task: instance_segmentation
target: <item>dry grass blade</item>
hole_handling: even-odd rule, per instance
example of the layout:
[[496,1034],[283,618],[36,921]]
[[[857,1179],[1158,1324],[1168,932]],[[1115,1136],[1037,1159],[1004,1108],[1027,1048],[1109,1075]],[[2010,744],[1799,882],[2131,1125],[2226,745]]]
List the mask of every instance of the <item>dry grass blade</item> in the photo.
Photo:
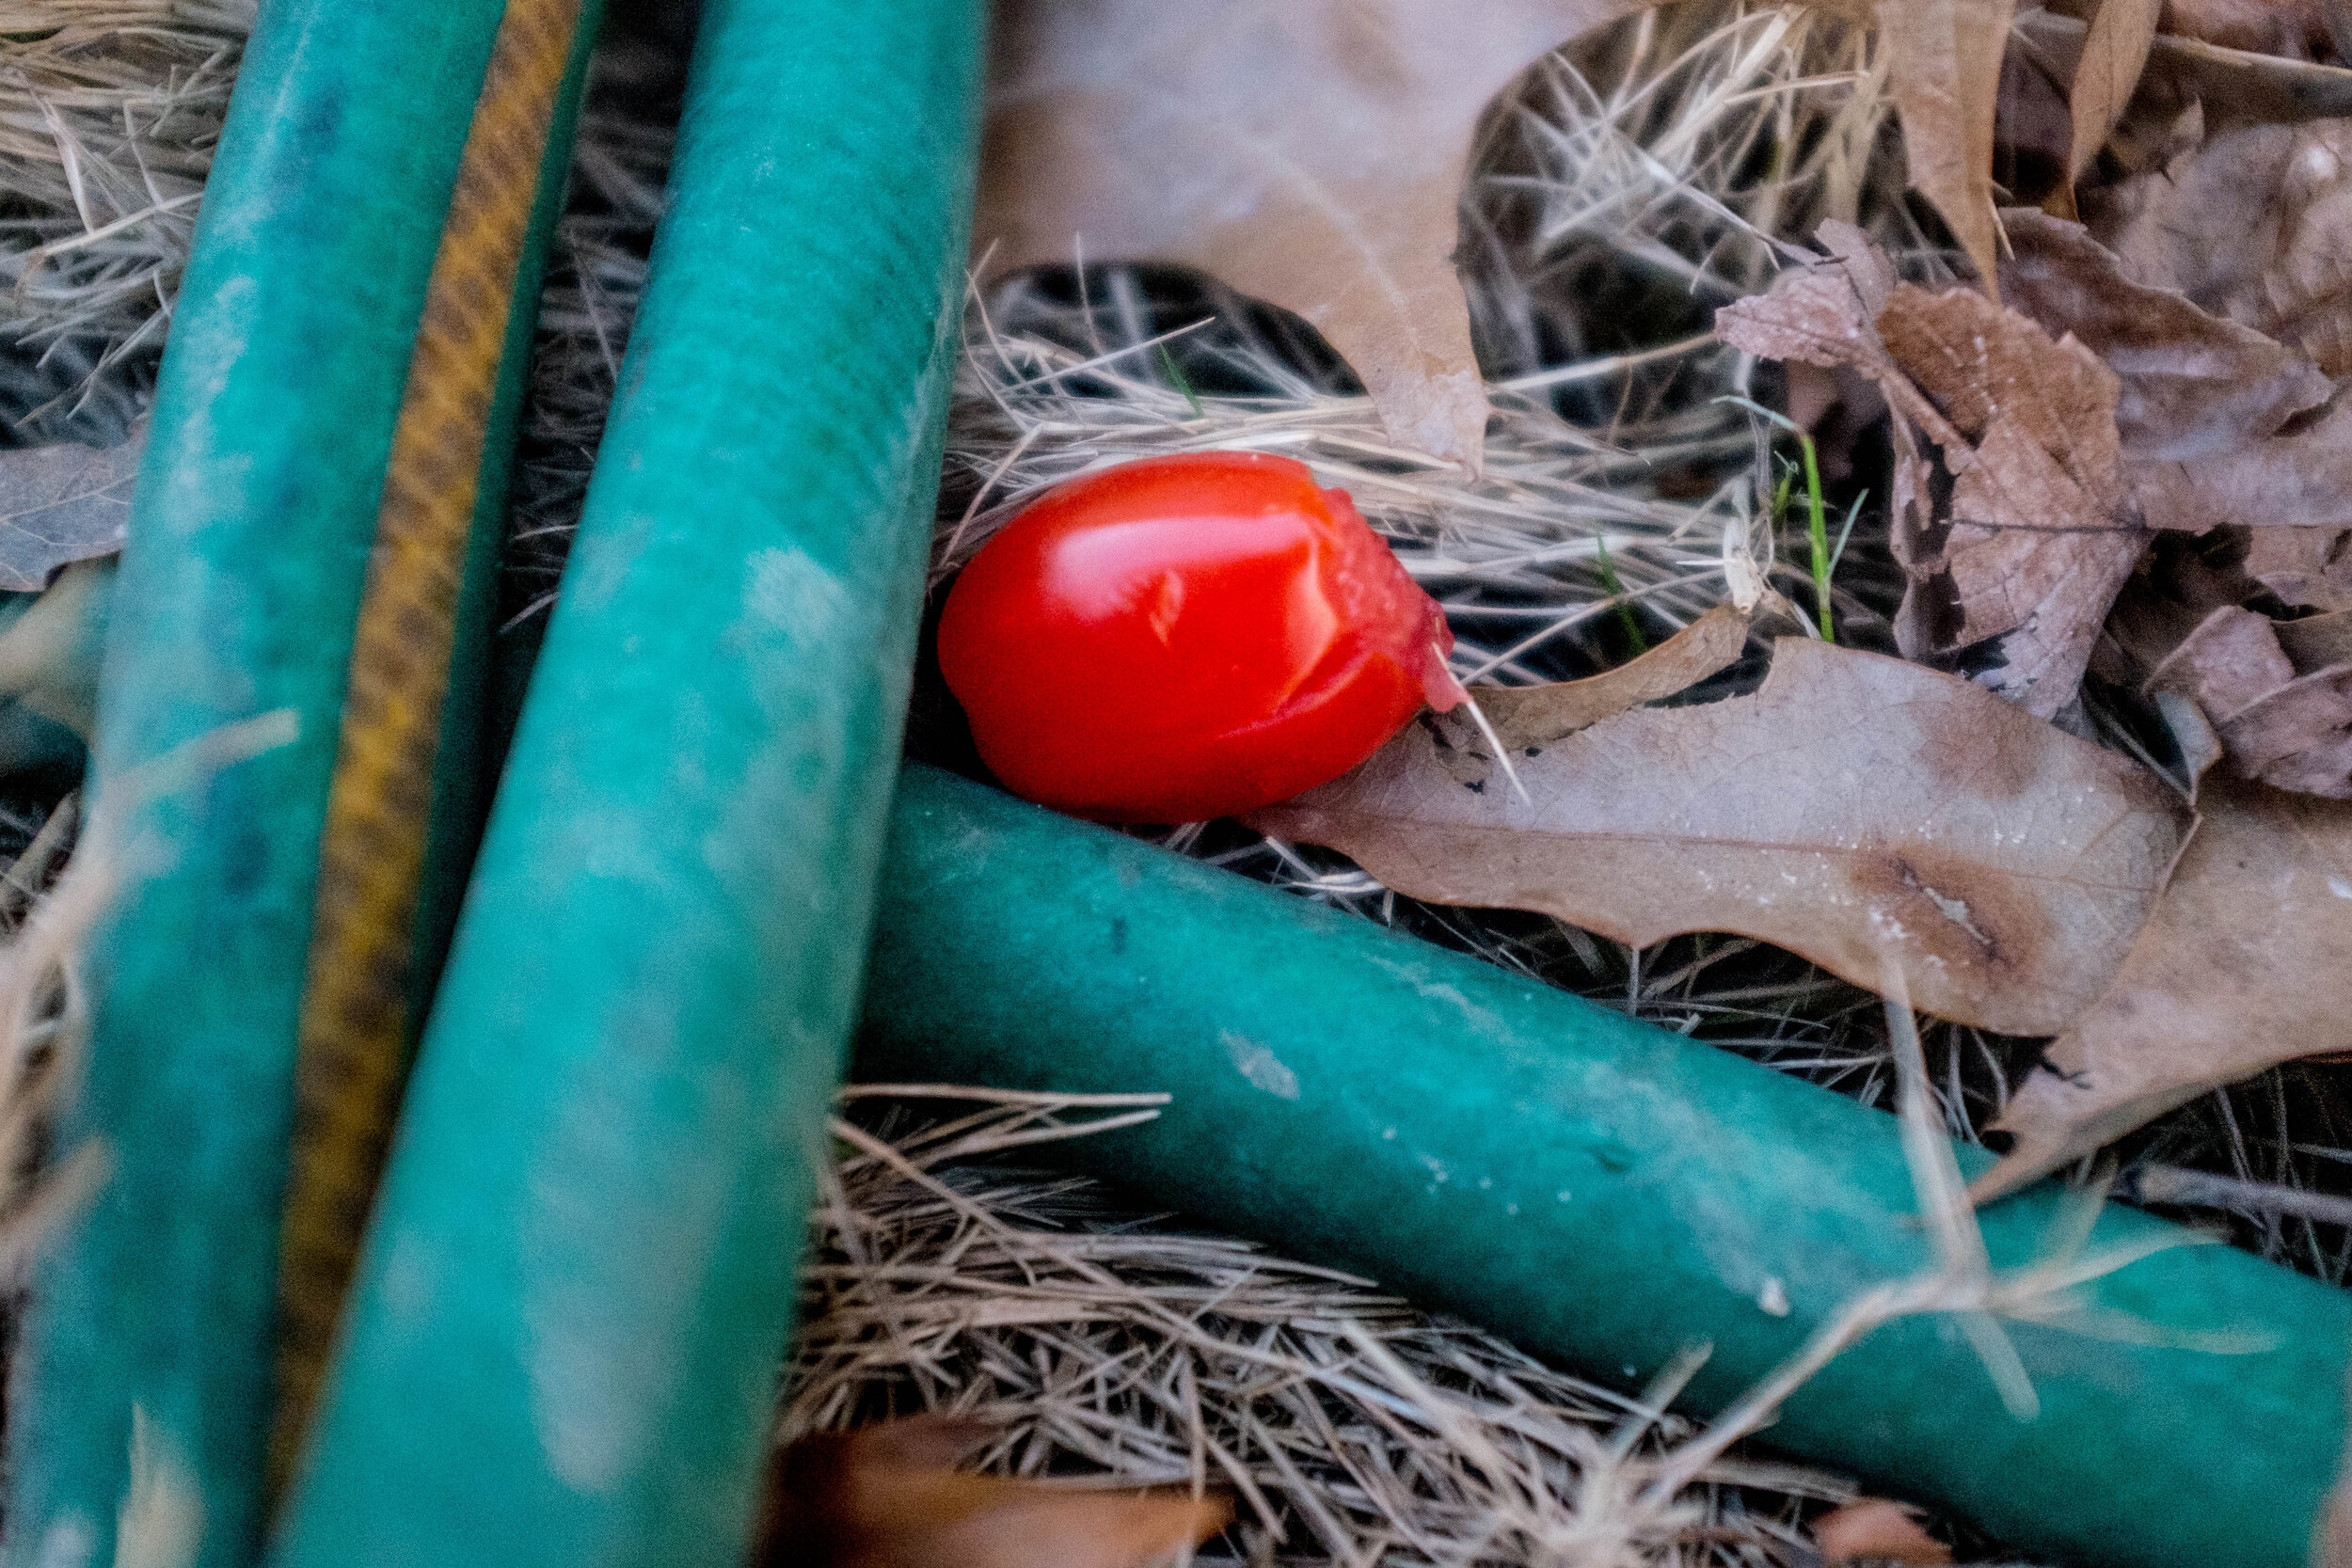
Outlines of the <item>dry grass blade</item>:
[[79,823],[76,798],[67,797],[8,871],[4,901],[12,925],[0,943],[0,1280],[16,1281],[35,1251],[103,1186],[111,1160],[103,1144],[83,1144],[46,1163],[40,1158],[48,1115],[77,1071],[89,1023],[87,999],[79,978],[79,955],[84,942],[119,888],[120,858],[92,846],[65,861]]
[[74,342],[96,349],[82,389],[135,355],[159,348],[246,35],[253,23],[254,0],[12,0],[0,6],[0,183],[9,198],[0,222],[0,336],[45,348]]
[[1660,1411],[1672,1387],[1634,1401],[1547,1368],[1468,1325],[1431,1320],[1343,1275],[1285,1261],[1236,1242],[1180,1233],[1119,1210],[1089,1181],[1008,1170],[991,1156],[1092,1130],[1098,1117],[1151,1107],[927,1086],[937,1121],[895,1120],[884,1107],[901,1089],[853,1090],[867,1111],[849,1136],[804,1276],[803,1328],[778,1423],[783,1439],[930,1409],[980,1419],[997,1433],[979,1457],[999,1475],[1232,1492],[1240,1522],[1203,1560],[1359,1564],[1731,1564],[1795,1568],[1810,1550],[1798,1521],[1807,1505],[1850,1495],[1833,1479],[1721,1453],[1654,1486],[1690,1424]]

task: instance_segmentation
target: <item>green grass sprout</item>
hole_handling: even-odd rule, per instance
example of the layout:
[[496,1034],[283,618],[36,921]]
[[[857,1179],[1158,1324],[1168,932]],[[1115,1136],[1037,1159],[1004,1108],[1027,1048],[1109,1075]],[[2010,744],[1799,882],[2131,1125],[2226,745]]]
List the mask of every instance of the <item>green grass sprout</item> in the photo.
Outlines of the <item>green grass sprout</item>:
[[1595,538],[1597,568],[1605,591],[1616,601],[1615,613],[1635,655],[1647,652],[1649,647],[1628,601],[1628,593],[1617,573],[1609,553],[1605,535],[1596,533]]
[[1163,342],[1157,346],[1157,356],[1163,372],[1172,386],[1185,400],[1195,419],[1204,417],[1204,408],[1189,380]]
[[1834,573],[1842,557],[1861,509],[1869,495],[1867,489],[1857,495],[1851,505],[1830,556],[1829,570]]
[[[1800,443],[1807,494],[1812,574],[1820,630],[1824,641],[1834,641],[1831,578],[1834,563],[1827,533],[1825,509],[1816,445],[1807,432],[1785,415],[1740,395],[1726,395],[1715,401],[1738,405],[1791,433]],[[1791,485],[1785,478],[1780,488],[1780,498],[1785,498]],[[1776,497],[1776,514],[1785,501]]]

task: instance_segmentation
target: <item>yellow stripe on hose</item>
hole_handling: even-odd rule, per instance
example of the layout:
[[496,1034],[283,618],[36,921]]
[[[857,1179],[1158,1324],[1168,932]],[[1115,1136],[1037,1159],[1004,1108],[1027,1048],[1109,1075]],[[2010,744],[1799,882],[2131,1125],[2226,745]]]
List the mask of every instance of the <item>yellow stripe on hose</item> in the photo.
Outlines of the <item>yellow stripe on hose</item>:
[[308,1426],[382,1167],[406,1068],[412,952],[458,602],[488,420],[549,129],[579,21],[580,0],[509,0],[475,110],[433,271],[397,423],[358,626],[324,836],[300,1031],[294,1139],[281,1236],[277,1398],[270,1455],[273,1487],[283,1488]]

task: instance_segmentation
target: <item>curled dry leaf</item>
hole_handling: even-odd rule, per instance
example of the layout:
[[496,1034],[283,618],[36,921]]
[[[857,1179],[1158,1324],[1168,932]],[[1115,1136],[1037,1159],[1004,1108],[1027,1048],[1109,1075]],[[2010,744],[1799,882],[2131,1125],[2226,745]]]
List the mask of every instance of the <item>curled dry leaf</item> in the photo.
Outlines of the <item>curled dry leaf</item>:
[[2089,25],[2080,59],[2073,76],[2069,98],[2071,135],[2065,167],[2069,183],[2079,177],[2119,122],[2137,86],[2155,35],[2163,0],[2102,0]]
[[2352,797],[2352,613],[2341,612],[2277,622],[2244,606],[2257,586],[2244,572],[2184,552],[2167,552],[2118,600],[2100,650],[2100,670],[2107,679],[2156,699],[2178,735],[2183,701],[2194,706],[2201,732],[2236,775],[2286,789],[2338,798]]
[[2320,617],[2328,625],[2291,635],[2304,660],[2290,655],[2280,626],[2266,617],[2238,607],[2222,607],[2206,615],[2153,669],[2143,689],[2180,691],[2197,702],[2236,774],[2286,790],[2335,798],[2352,798],[2352,656],[2330,632],[2342,628],[2343,617]]
[[[1477,686],[1470,691],[1500,744],[1510,753],[1536,751],[1608,717],[1682,691],[1730,666],[1740,657],[1747,641],[1749,616],[1728,604],[1715,606],[1661,644],[1621,666],[1587,679],[1517,688]],[[1470,744],[1447,758],[1457,777],[1483,788],[1494,766],[1493,752],[1483,732]]]
[[1867,1561],[1888,1562],[1931,1568],[1953,1562],[1951,1549],[1925,1532],[1919,1510],[1889,1499],[1863,1497],[1821,1515],[1811,1527],[1824,1568]]
[[2291,421],[2327,404],[2334,389],[2326,375],[2301,355],[2243,324],[2213,315],[2173,289],[2149,286],[2127,277],[2123,259],[2100,245],[2084,228],[2031,211],[2012,211],[2007,216],[2017,255],[2007,267],[2011,302],[2051,329],[2070,329],[2120,376],[2117,423],[2132,496],[2141,520],[2151,528],[2202,531],[2217,525],[2277,526],[2352,521],[2352,404],[2328,409],[2309,427],[2280,435]]
[[2126,277],[2146,286],[2178,291],[2206,311],[2261,331],[2315,362],[2331,379],[2352,374],[2352,119],[2333,119],[2298,125],[2256,125],[2221,133],[2164,168],[2131,177],[2088,199],[2086,216],[2097,237],[2118,255]]
[[2295,59],[2313,58],[2329,46],[2329,35],[2320,0],[2164,0],[2161,24],[2166,32],[2227,49]]
[[2294,526],[2270,526],[2252,531],[2244,571],[2288,606],[2332,611],[2352,610],[2352,530]]
[[1965,681],[1893,659],[1794,638],[1777,643],[1772,673],[1756,693],[1708,705],[1620,713],[1516,761],[1528,800],[1488,779],[1464,782],[1454,763],[1477,742],[1468,718],[1426,716],[1345,778],[1253,816],[1265,832],[1339,848],[1396,891],[1435,902],[1534,909],[1639,946],[1690,931],[1735,931],[1786,947],[1858,984],[1878,986],[1892,957],[1919,1006],[1943,1016],[2012,1033],[2051,1034],[2078,1015],[2105,988],[2162,883],[2185,827],[2185,808],[2149,773],[2030,717]]
[[2001,1196],[2125,1133],[2201,1093],[2287,1060],[2352,1048],[2352,803],[2291,794],[2225,777],[2210,781],[2201,792],[2199,822],[2167,889],[2104,996],[2049,1047],[2042,1064],[2022,1082],[1994,1127],[2015,1139],[2010,1151],[1970,1188],[1979,1202]]
[[2175,291],[2146,286],[2125,277],[2119,259],[2081,226],[2026,208],[2003,212],[2013,252],[2002,268],[2007,302],[2052,333],[2071,333],[2112,371],[2120,381],[2115,420],[2122,453],[2128,462],[2194,458],[2275,435],[2293,417],[2326,402],[2333,390],[2327,377],[2304,357],[2250,327],[2213,316]]
[[[2103,618],[2139,552],[2144,537],[2125,515],[2116,376],[2071,335],[2053,340],[2037,323],[1966,288],[1934,293],[1905,283],[1883,290],[1884,259],[1841,258],[1784,275],[1769,292],[1719,311],[1717,336],[1750,353],[1853,370],[1876,381],[1897,417],[1896,539],[1913,579],[1898,626],[1906,653],[1916,657],[2000,637],[2001,663],[1986,683],[2042,719],[2056,714],[2074,697]],[[1930,546],[1919,459],[1906,423],[1937,446],[1954,480],[1950,526],[1939,546]],[[1940,639],[1919,599],[1940,574],[1957,610],[1957,628]]]
[[[2111,189],[2090,215],[2125,277],[2151,288],[2177,291],[2205,311],[2274,338],[2332,377],[2352,375],[2352,119],[2254,127],[2225,133],[2160,171],[2133,177]],[[2201,530],[2218,525],[2338,530],[2352,524],[2352,399],[2341,398],[2297,427],[2207,452],[2136,466],[2132,489],[2143,515],[2152,526]]]
[[2308,673],[2335,665],[2352,663],[2352,610],[2274,623],[2273,630],[2297,673]]
[[115,554],[122,546],[133,490],[145,444],[144,424],[125,441],[106,450],[68,443],[0,452],[0,592],[40,592],[58,568],[77,561]]
[[[2280,125],[2352,115],[2352,69],[2221,46],[2184,32],[2187,21],[2203,25],[2201,18],[2184,18],[2176,8],[2168,8],[2154,38],[2127,125],[2146,107],[2170,114],[2198,104],[2202,127],[2217,131],[2252,125]],[[2087,43],[2087,27],[2078,18],[2037,7],[2018,16],[2015,29],[2043,66],[2060,79],[2071,79]]]
[[2016,0],[1877,0],[1878,25],[1888,51],[1888,87],[1901,119],[1910,182],[1936,206],[1988,286],[1997,291],[1995,262],[1999,249],[1992,178],[1994,143],[2001,71]]
[[995,268],[1070,260],[1079,240],[1089,256],[1167,260],[1204,267],[1239,290],[1294,310],[1316,326],[1360,376],[1399,443],[1476,467],[1488,409],[1454,262],[1458,202],[1482,110],[1509,81],[1546,52],[1584,30],[1641,8],[1637,0],[1484,0],[1472,26],[1449,0],[1021,0],[1001,8],[975,246]]
[[1224,1498],[1168,1492],[1103,1491],[958,1472],[954,1463],[992,1434],[985,1422],[925,1415],[845,1433],[804,1436],[777,1454],[752,1560],[755,1568],[1144,1568],[1168,1560],[1223,1528],[1232,1512]]
[[1986,683],[2041,718],[2052,717],[2074,699],[2099,626],[2144,545],[2144,536],[2123,517],[2122,454],[2115,423],[2117,378],[2072,335],[2053,340],[2034,322],[1965,289],[1934,293],[1903,284],[1880,317],[1880,330],[1897,364],[1943,408],[1973,448],[1944,446],[1945,462],[1955,477],[1944,559],[1960,611],[1960,644],[2000,637],[2003,665],[1986,675]]
[[2150,527],[2199,531],[2217,526],[2249,526],[2259,531],[2278,525],[2337,529],[2352,524],[2352,397],[2340,396],[2314,422],[2237,448],[2183,461],[2161,461],[2134,465],[2131,476],[2132,496]]

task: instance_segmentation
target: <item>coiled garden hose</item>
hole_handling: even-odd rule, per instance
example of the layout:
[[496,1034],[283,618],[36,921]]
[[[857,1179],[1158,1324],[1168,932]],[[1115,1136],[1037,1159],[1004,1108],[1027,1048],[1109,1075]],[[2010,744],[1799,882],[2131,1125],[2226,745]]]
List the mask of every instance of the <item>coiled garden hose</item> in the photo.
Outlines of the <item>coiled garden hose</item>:
[[980,0],[711,0],[696,44],[666,214],[581,523],[417,1063],[315,1433],[274,1555],[287,1568],[734,1564],[744,1549],[826,1117],[854,1018],[912,657],[957,332],[982,62]]
[[[1141,1201],[1373,1276],[1422,1304],[1454,1310],[1622,1386],[1637,1387],[1692,1345],[1712,1345],[1686,1403],[1719,1410],[1793,1354],[1812,1330],[1867,1289],[1925,1270],[1931,1258],[1892,1116],[1526,979],[922,766],[908,766],[893,820],[856,1071],[865,1082],[975,1084],[1060,1092],[1169,1091],[1173,1101],[1148,1126],[1040,1148],[1136,1189]],[[2073,1292],[2074,1316],[2009,1326],[2041,1399],[2038,1417],[2013,1418],[1952,1319],[1915,1318],[1878,1328],[1790,1398],[1763,1442],[1953,1509],[2019,1547],[2121,1568],[2301,1568],[2344,1444],[2352,1306],[2343,1293],[2225,1246],[2158,1251]],[[2048,1182],[1980,1216],[1994,1264],[2019,1266],[2061,1244],[2060,1192]],[[2137,1212],[2109,1208],[2084,1253],[2191,1238]],[[1970,1175],[1990,1157],[1960,1150]]]
[[[10,1396],[6,1563],[111,1562],[137,1446],[141,1484],[177,1489],[166,1505],[198,1523],[195,1568],[250,1564],[262,1536],[280,1222],[307,1247],[331,1252],[365,1217],[365,1137],[316,1161],[284,1220],[297,1037],[366,1037],[400,1054],[403,1015],[430,984],[435,927],[470,853],[481,769],[471,733],[492,597],[496,540],[531,329],[547,233],[556,214],[585,53],[585,36],[544,49],[529,89],[498,88],[476,116],[503,9],[495,0],[267,0],[246,50],[167,344],[101,679],[93,844],[121,855],[125,891],[88,955],[94,1024],[83,1083],[56,1137],[105,1146],[111,1180],[35,1280]],[[371,995],[301,1017],[331,783],[346,824],[374,796],[391,806],[360,831],[409,888],[369,907],[373,940],[352,942],[353,894],[329,865],[326,934],[371,958]],[[157,794],[135,781],[144,764],[240,721],[283,710],[296,725],[293,743]],[[448,245],[442,228],[475,130],[520,97],[536,130],[504,142],[503,197],[461,206]],[[294,1377],[333,1318],[331,1258],[294,1279]],[[421,546],[431,589],[389,609],[380,579]],[[389,727],[343,705],[347,687],[405,707]],[[442,683],[383,668],[387,658],[456,673]],[[373,745],[398,764],[358,779]],[[364,593],[373,630],[354,662]]]

